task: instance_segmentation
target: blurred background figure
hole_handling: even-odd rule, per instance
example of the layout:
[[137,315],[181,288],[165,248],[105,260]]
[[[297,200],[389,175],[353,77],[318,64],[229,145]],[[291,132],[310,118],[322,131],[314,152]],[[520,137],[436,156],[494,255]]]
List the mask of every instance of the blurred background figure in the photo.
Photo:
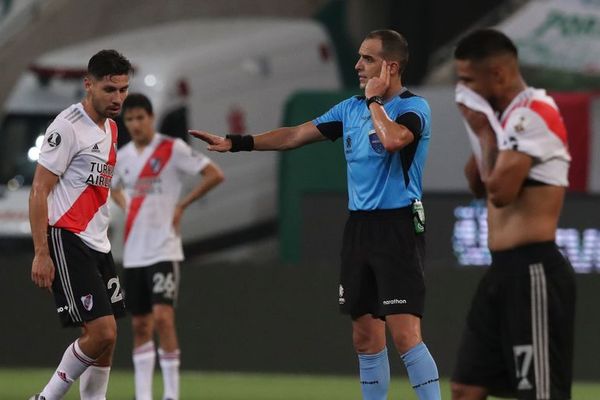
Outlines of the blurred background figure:
[[[177,301],[180,282],[180,264],[184,258],[180,230],[180,223],[186,208],[222,182],[224,178],[220,169],[206,157],[192,149],[180,139],[173,139],[154,131],[154,116],[151,101],[141,93],[129,94],[123,105],[123,120],[132,140],[117,153],[118,161],[113,179],[112,199],[126,212],[125,243],[123,258],[124,287],[127,294],[127,308],[132,316],[133,344],[133,359],[135,374],[136,400],[151,400],[156,348],[153,339],[155,331],[160,338],[159,360],[164,382],[164,399],[179,400],[179,380],[180,350],[176,333],[174,309]],[[203,179],[180,200],[183,183],[182,175],[200,175]]]

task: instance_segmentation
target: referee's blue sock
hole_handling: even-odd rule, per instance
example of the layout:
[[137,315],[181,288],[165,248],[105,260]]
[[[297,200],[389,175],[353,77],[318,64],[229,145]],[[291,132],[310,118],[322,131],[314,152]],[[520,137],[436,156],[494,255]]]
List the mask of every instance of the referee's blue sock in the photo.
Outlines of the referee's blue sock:
[[386,400],[387,396],[390,379],[390,370],[387,352],[387,347],[380,352],[375,354],[358,354],[360,373],[361,388],[364,400]]
[[419,400],[440,400],[441,398],[439,383],[439,376],[436,364],[425,344],[422,342],[417,345],[401,356],[407,370],[410,382],[414,389]]

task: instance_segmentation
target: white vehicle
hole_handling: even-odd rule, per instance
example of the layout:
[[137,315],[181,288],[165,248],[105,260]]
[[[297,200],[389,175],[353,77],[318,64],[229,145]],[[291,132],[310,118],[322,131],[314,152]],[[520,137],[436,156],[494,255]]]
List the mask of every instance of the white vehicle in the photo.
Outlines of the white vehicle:
[[[135,71],[130,86],[130,92],[141,92],[149,96],[153,104],[159,132],[186,137],[188,127],[221,133],[250,133],[275,128],[281,124],[285,101],[295,91],[303,89],[338,89],[341,85],[333,48],[324,30],[315,21],[305,20],[258,19],[218,19],[179,22],[105,37],[48,53],[35,61],[19,80],[4,106],[0,132],[3,143],[0,152],[0,237],[26,237],[30,235],[28,216],[28,195],[43,133],[56,114],[69,105],[80,101],[84,95],[82,81],[89,58],[101,49],[117,49],[131,61]],[[183,240],[188,243],[242,230],[275,219],[277,210],[277,153],[223,155],[210,153],[210,157],[223,168],[226,182],[204,199],[189,207],[182,228]],[[113,223],[113,245],[117,257],[120,247],[118,233],[122,228],[122,222]],[[190,142],[201,151],[204,146],[193,138]],[[120,139],[129,139],[123,127],[120,131]]]

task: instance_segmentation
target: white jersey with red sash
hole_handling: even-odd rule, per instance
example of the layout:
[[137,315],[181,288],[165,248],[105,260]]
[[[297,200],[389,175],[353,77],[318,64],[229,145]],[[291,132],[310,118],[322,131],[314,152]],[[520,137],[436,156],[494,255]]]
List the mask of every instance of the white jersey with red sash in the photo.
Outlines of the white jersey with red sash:
[[132,141],[118,151],[118,161],[113,182],[113,187],[123,186],[127,200],[123,261],[124,267],[144,267],[163,261],[180,261],[184,258],[180,236],[175,231],[172,224],[174,211],[181,194],[183,175],[196,175],[210,162],[208,158],[197,152],[180,139],[174,139],[156,132],[149,145],[139,152]]
[[99,128],[84,110],[82,104],[78,103],[71,106],[59,114],[47,129],[37,162],[60,178],[48,198],[48,220],[50,226],[65,229],[74,233],[89,247],[99,252],[108,253],[111,247],[107,235],[109,220],[108,200],[116,158],[117,124],[108,118],[105,122],[104,130]]
[[501,150],[513,150],[525,153],[531,156],[533,161],[528,177],[531,180],[550,185],[563,186],[568,186],[568,172],[571,159],[568,148],[567,132],[561,114],[554,100],[547,94],[545,90],[529,87],[515,97],[502,115],[500,119],[505,135],[500,147]]

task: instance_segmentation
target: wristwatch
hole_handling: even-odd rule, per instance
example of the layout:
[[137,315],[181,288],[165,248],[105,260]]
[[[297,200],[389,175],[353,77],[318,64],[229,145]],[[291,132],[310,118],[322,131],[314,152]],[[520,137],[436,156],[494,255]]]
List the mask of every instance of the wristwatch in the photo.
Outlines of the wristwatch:
[[369,98],[366,101],[367,108],[369,108],[372,103],[374,102],[382,106],[384,105],[383,102],[383,100],[381,96],[373,96]]

